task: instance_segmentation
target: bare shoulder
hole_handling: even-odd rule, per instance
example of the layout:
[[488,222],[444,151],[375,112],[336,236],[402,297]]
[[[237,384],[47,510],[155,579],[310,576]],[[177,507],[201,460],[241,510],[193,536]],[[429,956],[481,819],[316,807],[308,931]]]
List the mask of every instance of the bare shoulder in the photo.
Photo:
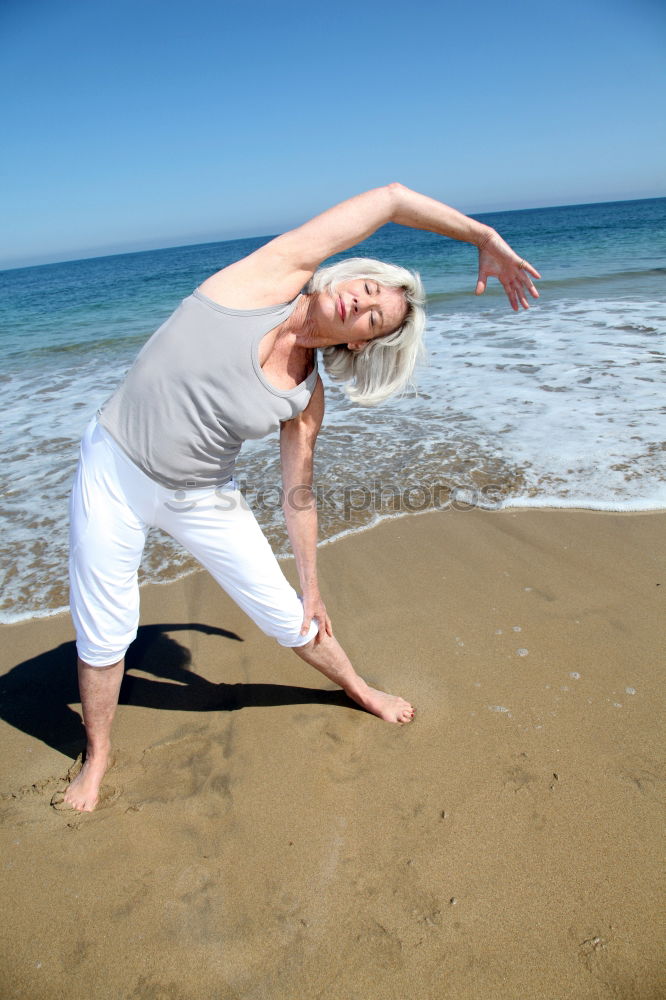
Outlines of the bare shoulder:
[[246,257],[213,274],[198,287],[201,292],[219,304],[232,309],[249,309],[275,305],[292,300],[302,289],[312,275],[312,270],[298,263],[291,251],[291,234],[287,233],[272,240]]
[[320,264],[330,256],[350,248],[373,233],[383,224],[394,219],[403,188],[398,184],[390,184],[360,194],[333,206],[301,225],[277,237],[250,255],[211,276],[200,286],[200,290],[219,304],[241,309],[259,308],[292,300],[307,282]]

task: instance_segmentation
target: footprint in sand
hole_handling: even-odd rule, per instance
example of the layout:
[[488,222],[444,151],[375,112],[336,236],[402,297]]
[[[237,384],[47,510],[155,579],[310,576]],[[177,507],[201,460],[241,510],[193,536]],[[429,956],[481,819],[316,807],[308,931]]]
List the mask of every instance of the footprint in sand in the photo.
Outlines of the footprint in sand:
[[141,757],[128,772],[127,783],[127,796],[133,806],[139,808],[152,803],[180,803],[203,796],[215,803],[216,809],[230,809],[232,802],[232,780],[228,755],[229,739],[217,739],[205,731],[193,730],[181,730],[171,736],[146,748]]
[[353,730],[342,729],[342,732],[329,725],[323,732],[320,738],[318,750],[321,752],[322,762],[329,777],[337,783],[343,784],[353,782],[362,776],[367,770],[361,746],[358,742],[358,734]]
[[661,804],[666,803],[666,768],[660,761],[651,759],[643,755],[635,754],[626,758],[622,763],[622,767],[619,773],[621,778],[633,785],[642,796]]

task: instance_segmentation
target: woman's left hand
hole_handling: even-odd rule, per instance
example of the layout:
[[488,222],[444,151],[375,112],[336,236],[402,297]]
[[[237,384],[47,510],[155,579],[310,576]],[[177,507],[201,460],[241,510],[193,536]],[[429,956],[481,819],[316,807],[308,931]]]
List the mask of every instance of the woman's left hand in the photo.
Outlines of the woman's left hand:
[[479,270],[475,294],[480,296],[485,290],[488,277],[497,277],[504,289],[514,311],[519,311],[520,305],[525,309],[529,308],[527,292],[535,299],[540,296],[530,277],[541,278],[539,272],[525,260],[519,257],[497,232],[492,231],[479,246]]
[[314,618],[318,626],[318,632],[317,641],[322,640],[326,635],[333,636],[332,624],[323,601],[318,592],[311,595],[303,594],[303,607],[304,611],[303,624],[301,630],[302,635],[306,635]]

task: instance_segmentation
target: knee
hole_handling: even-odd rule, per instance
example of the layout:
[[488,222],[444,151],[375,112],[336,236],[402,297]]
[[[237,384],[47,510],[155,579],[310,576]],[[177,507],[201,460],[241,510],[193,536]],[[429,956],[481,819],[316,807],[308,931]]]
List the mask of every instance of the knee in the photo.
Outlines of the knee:
[[87,660],[85,660],[79,655],[77,655],[77,665],[79,670],[87,671],[89,670],[99,672],[107,670],[109,671],[119,667],[124,667],[124,654],[112,662],[106,663],[92,663]]
[[314,648],[317,636],[316,631],[314,636],[303,643],[291,647],[298,656],[307,660]]
[[295,626],[288,630],[286,630],[280,635],[276,636],[278,643],[287,648],[293,648],[296,653],[312,646],[318,633],[318,624],[313,619],[306,634],[301,634],[302,618]]
[[77,644],[77,656],[79,665],[84,668],[91,668],[97,670],[110,669],[123,662],[127,650],[126,646],[119,650],[102,645],[98,645],[78,639]]

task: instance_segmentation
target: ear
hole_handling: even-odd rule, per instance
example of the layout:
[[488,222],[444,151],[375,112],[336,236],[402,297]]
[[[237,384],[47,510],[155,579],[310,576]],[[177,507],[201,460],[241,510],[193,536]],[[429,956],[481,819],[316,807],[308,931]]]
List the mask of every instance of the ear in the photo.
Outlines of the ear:
[[364,342],[353,342],[347,344],[348,349],[353,352],[357,353],[362,350],[364,346]]

